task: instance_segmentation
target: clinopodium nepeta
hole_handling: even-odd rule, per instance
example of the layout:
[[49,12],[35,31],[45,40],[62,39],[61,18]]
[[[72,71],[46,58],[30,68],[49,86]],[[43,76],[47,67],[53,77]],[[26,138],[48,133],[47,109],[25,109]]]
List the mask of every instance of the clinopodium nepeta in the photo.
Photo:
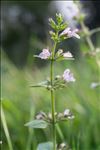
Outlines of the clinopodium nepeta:
[[38,112],[33,121],[26,123],[25,125],[33,128],[37,128],[42,129],[52,126],[52,133],[51,131],[52,136],[52,140],[48,142],[43,143],[38,145],[37,149],[40,150],[48,149],[51,150],[61,150],[68,149],[68,145],[65,144],[67,143],[62,143],[58,145],[56,139],[56,124],[57,124],[62,121],[72,119],[75,117],[69,109],[65,109],[64,112],[56,112],[55,107],[55,90],[66,87],[66,84],[68,87],[69,82],[75,82],[75,78],[73,74],[70,70],[69,68],[66,68],[64,72],[60,75],[54,76],[54,64],[56,60],[58,63],[63,60],[74,60],[73,56],[69,51],[63,52],[63,50],[61,49],[57,49],[57,44],[61,42],[70,38],[75,38],[80,39],[80,37],[78,34],[78,29],[71,29],[63,20],[63,18],[61,14],[56,14],[56,21],[55,21],[51,18],[49,18],[49,25],[50,25],[52,29],[53,30],[49,32],[50,34],[51,39],[53,42],[53,44],[51,48],[43,48],[43,49],[40,54],[33,56],[42,59],[45,61],[48,60],[50,61],[50,78],[35,85],[30,86],[33,87],[43,87],[50,91],[51,95],[51,112],[47,113],[47,114],[44,112]]

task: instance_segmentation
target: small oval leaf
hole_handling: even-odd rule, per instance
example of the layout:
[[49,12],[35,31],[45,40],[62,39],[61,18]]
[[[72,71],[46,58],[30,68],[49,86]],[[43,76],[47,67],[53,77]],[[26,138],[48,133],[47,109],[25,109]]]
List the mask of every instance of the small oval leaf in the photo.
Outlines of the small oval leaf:
[[53,150],[53,143],[51,142],[47,142],[39,144],[37,150]]
[[25,126],[27,126],[33,128],[41,128],[42,129],[47,127],[48,125],[48,123],[46,121],[42,120],[34,120],[32,121],[31,121],[25,124]]

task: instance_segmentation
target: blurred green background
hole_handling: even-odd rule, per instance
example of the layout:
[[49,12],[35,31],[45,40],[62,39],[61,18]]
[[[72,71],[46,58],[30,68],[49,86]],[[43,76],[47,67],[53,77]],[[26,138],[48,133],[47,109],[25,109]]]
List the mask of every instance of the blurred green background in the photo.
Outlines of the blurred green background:
[[[13,150],[36,150],[37,145],[42,142],[49,141],[51,140],[51,134],[50,129],[38,130],[29,129],[23,125],[30,120],[34,119],[35,114],[40,111],[51,112],[50,94],[47,90],[38,88],[34,89],[29,87],[31,85],[39,82],[46,79],[49,75],[49,69],[50,65],[49,62],[33,58],[33,54],[38,54],[44,48],[51,45],[49,38],[48,29],[48,17],[54,17],[55,11],[51,12],[51,1],[34,1],[30,2],[20,1],[2,1],[1,14],[1,38],[2,45],[1,56],[1,95],[2,105],[4,112],[9,132],[13,147]],[[67,68],[70,68],[74,74],[76,81],[74,84],[70,84],[67,88],[60,90],[56,91],[56,112],[63,112],[66,108],[70,108],[73,112],[75,116],[74,120],[59,124],[59,128],[57,128],[57,142],[59,143],[64,142],[68,143],[73,150],[100,150],[100,86],[94,89],[91,88],[91,82],[98,82],[100,77],[99,70],[94,57],[88,56],[84,57],[81,52],[87,52],[89,48],[83,38],[79,41],[74,39],[70,39],[72,40],[64,41],[59,47],[71,51],[75,57],[75,61],[64,61],[59,63],[55,63],[55,75],[60,74]],[[91,1],[88,6],[89,9],[93,8],[94,12],[95,12],[90,21],[86,22],[87,26],[91,29],[99,27],[99,17],[98,13],[99,9],[98,4]],[[6,138],[2,124],[1,125],[1,138],[2,142],[3,142],[1,146],[2,150],[9,150]],[[92,39],[96,48],[100,46],[100,32],[93,34]]]

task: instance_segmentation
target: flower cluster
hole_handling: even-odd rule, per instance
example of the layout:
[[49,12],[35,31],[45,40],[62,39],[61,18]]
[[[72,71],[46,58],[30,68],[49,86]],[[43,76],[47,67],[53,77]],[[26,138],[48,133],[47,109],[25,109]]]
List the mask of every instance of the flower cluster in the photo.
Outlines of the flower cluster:
[[[68,120],[69,118],[69,120],[74,119],[74,116],[70,110],[71,109],[65,109],[64,112],[60,113],[62,112],[59,113],[55,112],[56,122],[57,123],[60,121]],[[35,117],[36,120],[43,120],[49,123],[52,123],[53,119],[52,121],[52,114],[50,113],[46,114],[46,113],[41,111],[41,112],[38,113]]]
[[[63,54],[63,50],[61,48],[60,51],[59,49],[55,55],[55,59],[58,60],[59,60],[59,58],[65,59],[69,59],[73,58],[73,55],[68,51],[64,53]],[[45,59],[51,59],[51,57],[52,53],[48,50],[50,49],[45,49],[47,48],[43,49],[41,53],[38,55],[34,55],[34,57],[38,57],[39,58],[47,60]]]

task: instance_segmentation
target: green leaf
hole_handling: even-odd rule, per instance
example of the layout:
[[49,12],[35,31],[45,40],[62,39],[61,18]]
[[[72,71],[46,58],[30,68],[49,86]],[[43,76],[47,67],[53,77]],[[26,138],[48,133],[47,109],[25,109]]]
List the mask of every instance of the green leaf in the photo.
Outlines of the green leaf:
[[45,142],[47,143],[43,143],[39,144],[37,150],[53,150],[53,143],[51,142]]
[[56,61],[69,60],[74,60],[74,58],[70,58],[68,57],[64,58],[63,56],[56,58]]
[[42,82],[41,82],[35,85],[29,86],[32,87],[48,87],[49,83],[49,81],[47,80]]
[[28,126],[32,128],[38,128],[42,129],[47,127],[48,125],[48,123],[46,121],[42,120],[34,120],[32,121],[31,121],[25,124],[25,126]]

